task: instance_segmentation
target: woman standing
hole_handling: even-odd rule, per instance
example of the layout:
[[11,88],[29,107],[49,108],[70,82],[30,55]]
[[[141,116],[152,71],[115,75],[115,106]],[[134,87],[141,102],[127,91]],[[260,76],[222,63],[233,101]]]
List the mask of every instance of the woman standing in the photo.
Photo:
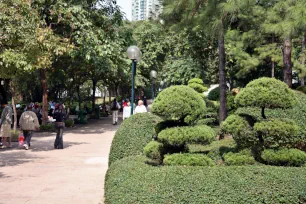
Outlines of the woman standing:
[[54,116],[56,129],[57,129],[57,133],[54,145],[55,150],[56,149],[63,149],[63,131],[65,126],[66,114],[62,104],[58,104],[55,109]]

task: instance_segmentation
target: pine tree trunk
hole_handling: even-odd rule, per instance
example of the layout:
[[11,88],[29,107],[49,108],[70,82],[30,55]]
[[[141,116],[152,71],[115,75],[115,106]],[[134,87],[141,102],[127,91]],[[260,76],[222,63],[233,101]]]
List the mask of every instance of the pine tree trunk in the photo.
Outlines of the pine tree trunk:
[[93,87],[92,103],[92,114],[95,114],[95,99],[96,87],[97,83],[95,79],[92,79]]
[[292,87],[292,63],[291,59],[292,53],[292,39],[290,38],[286,38],[284,42],[283,56],[284,66],[284,71],[283,69],[284,77],[284,81],[291,89]]
[[[274,78],[275,78],[275,63],[273,58],[271,61],[272,66],[271,64],[272,67],[271,68],[271,77]],[[275,43],[275,38],[273,34],[272,39],[272,43]]]
[[14,116],[14,122],[13,131],[16,132],[17,128],[17,114],[15,100],[15,87],[12,79],[10,84],[11,84],[12,101],[12,105]]
[[40,69],[40,78],[43,91],[43,98],[42,102],[43,100],[42,111],[42,124],[46,124],[48,121],[48,98],[47,83],[46,70],[44,69]]
[[[304,67],[305,63],[305,52],[306,38],[306,33],[303,37],[302,42],[302,54],[303,52],[302,57],[302,61],[301,63]],[[305,77],[302,73],[301,80],[301,86],[305,86]]]
[[220,124],[225,120],[227,116],[226,99],[226,93],[227,87],[226,83],[225,64],[225,54],[224,39],[224,35],[223,30],[222,32],[219,36],[218,42],[219,50],[219,77],[220,95]]

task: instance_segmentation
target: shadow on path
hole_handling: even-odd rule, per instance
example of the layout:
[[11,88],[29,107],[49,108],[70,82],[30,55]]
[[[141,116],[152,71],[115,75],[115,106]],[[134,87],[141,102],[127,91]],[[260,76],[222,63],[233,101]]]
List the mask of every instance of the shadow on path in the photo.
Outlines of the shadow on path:
[[0,167],[14,166],[23,164],[28,162],[32,162],[37,159],[40,159],[41,157],[34,156],[32,155],[26,154],[26,152],[19,151],[15,151],[13,152],[9,152],[1,153],[0,162]]

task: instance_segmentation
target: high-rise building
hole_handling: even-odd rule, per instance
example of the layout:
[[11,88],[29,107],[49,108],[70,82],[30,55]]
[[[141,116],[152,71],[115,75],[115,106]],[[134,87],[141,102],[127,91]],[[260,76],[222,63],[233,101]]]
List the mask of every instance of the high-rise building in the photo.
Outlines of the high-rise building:
[[159,0],[132,0],[132,20],[134,21],[141,20],[145,20],[152,16],[150,15],[156,13],[160,7],[159,4]]

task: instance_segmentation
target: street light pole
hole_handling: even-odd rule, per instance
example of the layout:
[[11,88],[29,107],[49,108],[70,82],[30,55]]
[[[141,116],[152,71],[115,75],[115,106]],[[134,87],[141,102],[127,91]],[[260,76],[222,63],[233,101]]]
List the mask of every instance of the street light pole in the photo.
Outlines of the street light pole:
[[152,80],[152,99],[154,102],[155,94],[155,86],[154,88],[155,84],[155,80],[157,77],[157,72],[154,70],[153,69],[150,73],[150,76]]
[[154,77],[152,80],[152,100],[154,101],[155,96],[154,89]]
[[132,60],[132,91],[131,106],[131,115],[133,115],[134,106],[135,96],[135,80],[136,64],[136,60]]

